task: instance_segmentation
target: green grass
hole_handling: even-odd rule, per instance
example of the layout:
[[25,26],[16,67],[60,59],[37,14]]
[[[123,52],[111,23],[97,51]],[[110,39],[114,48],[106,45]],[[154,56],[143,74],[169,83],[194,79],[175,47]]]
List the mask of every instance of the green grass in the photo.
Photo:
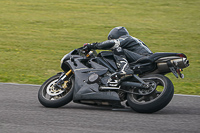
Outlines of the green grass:
[[173,82],[175,87],[175,93],[190,94],[200,95],[200,42],[200,1],[198,0],[139,0],[124,0],[122,1],[116,0],[38,0],[1,0],[0,3],[0,82],[28,83],[31,84],[42,84],[46,79],[60,71],[60,60],[63,55],[76,48],[81,46],[86,42],[106,41],[107,35],[112,28],[118,26],[124,26],[129,30],[130,34],[144,41],[153,52],[181,52],[185,53],[190,61],[190,67],[184,69],[185,79],[177,79],[171,74],[168,75]]

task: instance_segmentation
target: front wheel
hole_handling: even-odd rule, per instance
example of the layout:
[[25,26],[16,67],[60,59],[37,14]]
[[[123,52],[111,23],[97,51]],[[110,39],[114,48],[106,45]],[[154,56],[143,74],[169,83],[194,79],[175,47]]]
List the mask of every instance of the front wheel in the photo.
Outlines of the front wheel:
[[38,92],[38,99],[41,104],[46,107],[57,108],[65,105],[72,101],[73,94],[74,80],[73,75],[69,77],[65,78],[65,80],[59,85],[63,88],[57,88],[55,85],[57,82],[60,76],[60,74],[58,74],[53,76],[43,83],[43,84],[40,88]]
[[[170,79],[163,75],[157,74],[153,74],[151,75],[147,75],[143,77],[142,76],[143,81],[148,83],[151,84],[152,87],[155,88],[153,92],[149,94],[148,95],[149,90],[148,89],[146,90],[137,88],[135,89],[131,89],[130,91],[134,93],[130,94],[128,94],[127,99],[129,105],[134,111],[142,113],[152,113],[160,110],[166,106],[171,100],[173,96],[174,92],[174,88],[172,83],[170,80]],[[144,95],[139,95],[133,92],[135,92],[136,91],[140,93]],[[146,93],[147,95],[144,94]]]

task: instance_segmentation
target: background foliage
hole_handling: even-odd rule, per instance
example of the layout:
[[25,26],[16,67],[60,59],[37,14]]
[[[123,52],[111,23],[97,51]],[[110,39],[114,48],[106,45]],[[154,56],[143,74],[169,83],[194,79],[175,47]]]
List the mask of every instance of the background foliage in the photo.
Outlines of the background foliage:
[[118,26],[125,26],[133,37],[134,36],[145,42],[153,52],[180,52],[185,53],[190,61],[190,67],[186,68],[184,72],[185,76],[185,80],[177,79],[171,74],[168,75],[173,82],[175,87],[175,93],[192,94],[200,95],[200,60],[199,56],[200,46],[200,15],[199,0],[127,0],[72,0],[1,0],[0,3],[0,82],[28,83],[31,84],[42,84],[46,79],[60,71],[60,60],[63,56],[63,55],[76,48],[81,46],[86,42],[100,42],[106,40],[107,35],[112,28]]

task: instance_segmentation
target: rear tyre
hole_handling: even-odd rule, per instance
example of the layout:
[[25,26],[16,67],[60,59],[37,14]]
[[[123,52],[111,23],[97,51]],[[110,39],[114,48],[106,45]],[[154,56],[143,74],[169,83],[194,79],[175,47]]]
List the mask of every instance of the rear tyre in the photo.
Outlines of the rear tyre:
[[[174,92],[174,88],[172,83],[170,80],[170,79],[163,75],[157,74],[153,74],[151,75],[147,75],[141,78],[146,82],[148,82],[152,85],[150,86],[156,87],[154,91],[148,90],[144,90],[137,88],[133,90],[134,89],[129,90],[134,93],[136,91],[143,94],[147,93],[148,95],[142,95],[132,94],[128,94],[127,98],[128,104],[134,111],[141,113],[152,113],[160,110],[164,108],[171,100],[173,96]],[[148,93],[148,92],[152,92],[149,95]]]
[[54,86],[58,80],[60,76],[60,74],[56,74],[58,75],[53,76],[43,83],[43,84],[40,88],[38,92],[38,99],[41,104],[46,107],[55,108],[57,108],[65,105],[72,101],[73,94],[74,80],[73,76],[68,77],[61,85],[64,88],[60,89],[56,89]]

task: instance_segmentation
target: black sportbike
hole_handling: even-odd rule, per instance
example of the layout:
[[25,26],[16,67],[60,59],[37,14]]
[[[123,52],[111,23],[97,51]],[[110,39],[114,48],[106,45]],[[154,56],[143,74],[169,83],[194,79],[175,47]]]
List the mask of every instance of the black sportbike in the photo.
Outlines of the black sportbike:
[[[166,106],[171,100],[173,96],[174,92],[174,87],[170,79],[163,75],[171,72],[177,77],[185,78],[181,71],[190,65],[185,54],[179,53],[155,53],[151,55],[140,58],[137,60],[129,63],[130,68],[134,71],[134,74],[125,76],[120,78],[112,79],[110,78],[112,74],[118,71],[118,69],[112,51],[102,51],[97,54],[95,50],[85,52],[84,47],[82,47],[72,51],[64,56],[61,61],[61,67],[63,72],[58,73],[47,80],[43,84],[40,88],[38,94],[38,98],[41,104],[46,107],[56,108],[67,104],[72,101],[76,103],[99,106],[107,106],[115,108],[131,107],[134,111],[142,113],[152,113],[160,110]],[[133,55],[134,53],[128,55]]]

